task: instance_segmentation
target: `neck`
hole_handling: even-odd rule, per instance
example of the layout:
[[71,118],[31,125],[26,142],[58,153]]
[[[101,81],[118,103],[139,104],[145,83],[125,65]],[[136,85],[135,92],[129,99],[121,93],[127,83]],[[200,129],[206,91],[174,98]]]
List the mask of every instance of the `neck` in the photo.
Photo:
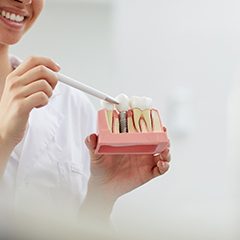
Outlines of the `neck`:
[[2,45],[0,43],[0,99],[2,94],[2,93],[5,83],[6,78],[8,75],[12,70],[11,64],[10,63],[8,53],[8,46]]

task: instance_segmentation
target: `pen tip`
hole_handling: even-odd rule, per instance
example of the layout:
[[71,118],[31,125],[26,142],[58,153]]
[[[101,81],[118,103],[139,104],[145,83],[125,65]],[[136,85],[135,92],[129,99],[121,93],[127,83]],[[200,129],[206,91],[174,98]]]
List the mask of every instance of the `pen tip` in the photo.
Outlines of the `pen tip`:
[[111,97],[106,97],[105,100],[106,101],[113,104],[117,104],[118,106],[119,102],[118,101]]

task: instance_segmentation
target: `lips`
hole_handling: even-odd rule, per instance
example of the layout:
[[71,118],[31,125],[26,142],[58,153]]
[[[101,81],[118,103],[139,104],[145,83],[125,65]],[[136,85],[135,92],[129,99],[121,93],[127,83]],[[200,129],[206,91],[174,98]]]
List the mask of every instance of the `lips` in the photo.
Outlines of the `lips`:
[[1,22],[2,22],[10,28],[14,30],[20,30],[23,28],[25,20],[28,18],[28,14],[24,11],[17,10],[9,8],[0,8],[0,18]]
[[0,10],[0,15],[5,18],[14,22],[18,22],[19,23],[23,21],[24,21],[25,17],[22,15],[17,14],[13,13],[3,10],[1,12]]

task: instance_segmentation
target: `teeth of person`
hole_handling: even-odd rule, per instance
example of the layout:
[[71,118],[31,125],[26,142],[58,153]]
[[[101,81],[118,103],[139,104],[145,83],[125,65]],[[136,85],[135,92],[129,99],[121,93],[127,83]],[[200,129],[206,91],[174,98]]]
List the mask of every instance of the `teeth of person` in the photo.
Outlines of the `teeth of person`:
[[119,103],[116,107],[118,111],[122,112],[123,111],[128,111],[130,109],[129,102],[129,97],[126,95],[122,93],[123,94],[118,95],[116,98],[116,99]]
[[15,22],[19,22],[19,23],[23,21],[24,20],[24,16],[18,15],[13,13],[7,12],[3,10],[0,12],[1,16],[2,16],[7,19]]

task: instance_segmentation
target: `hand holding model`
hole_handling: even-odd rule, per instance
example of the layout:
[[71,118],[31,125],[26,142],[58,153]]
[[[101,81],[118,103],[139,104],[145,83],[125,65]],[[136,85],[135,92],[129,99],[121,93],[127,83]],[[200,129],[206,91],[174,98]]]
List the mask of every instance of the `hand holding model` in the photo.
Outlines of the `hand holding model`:
[[[99,135],[93,134],[86,139],[86,143],[89,149],[91,157],[91,177],[89,183],[89,192],[87,196],[101,206],[103,212],[105,205],[108,209],[106,210],[110,213],[112,207],[117,198],[126,193],[165,173],[169,168],[170,157],[169,150],[169,143],[167,143],[161,152],[153,154],[139,154],[136,147],[136,152],[131,152],[131,154],[100,154],[96,152]],[[120,103],[118,107],[118,119],[115,111],[108,104],[108,109],[106,112],[106,120],[111,125],[109,129],[114,136],[124,134],[126,136],[133,133],[138,137],[148,132],[155,133],[167,132],[165,128],[161,126],[160,120],[156,115],[156,110],[153,110],[151,106],[151,99],[134,97],[128,105],[128,99],[122,95],[116,98]],[[120,123],[123,121],[121,112],[125,112],[127,123]],[[131,116],[128,120],[128,115],[129,107],[134,116]],[[125,124],[124,128],[120,125]],[[149,113],[152,113],[149,118]],[[105,103],[105,108],[107,107]]]

